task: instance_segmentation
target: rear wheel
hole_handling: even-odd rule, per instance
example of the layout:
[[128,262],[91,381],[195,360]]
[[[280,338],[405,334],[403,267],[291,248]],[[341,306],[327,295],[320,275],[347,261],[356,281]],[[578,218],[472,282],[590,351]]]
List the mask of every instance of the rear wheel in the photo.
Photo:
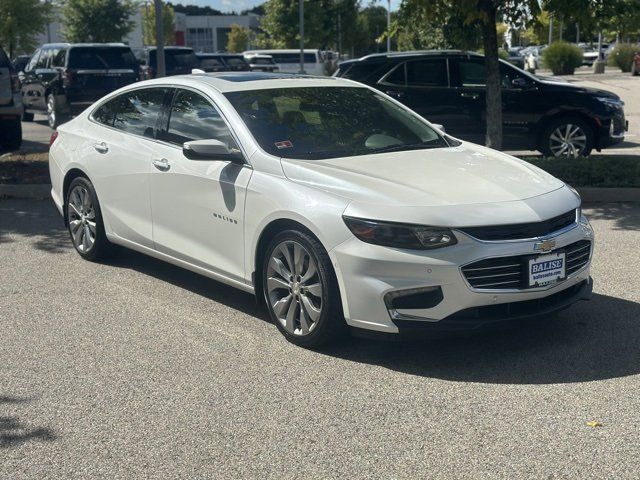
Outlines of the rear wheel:
[[262,272],[263,290],[268,310],[273,321],[284,336],[292,343],[306,347],[317,347],[339,338],[347,330],[342,311],[340,295],[336,279],[328,255],[318,240],[306,233],[294,230],[288,230],[277,235],[271,242],[266,252]]
[[55,130],[63,121],[62,115],[59,107],[57,103],[54,95],[50,94],[47,97],[47,105],[46,103],[47,111],[47,118],[50,128]]
[[71,182],[66,199],[66,214],[69,233],[76,251],[86,260],[95,261],[105,257],[111,253],[112,247],[106,236],[99,203],[93,186],[89,180],[83,177],[78,177]]
[[545,129],[541,137],[539,149],[545,156],[562,157],[567,157],[574,158],[580,156],[587,156],[591,153],[594,143],[594,136],[593,129],[583,119],[576,117],[562,117],[552,121]]
[[0,123],[0,145],[8,150],[17,150],[21,146],[22,140],[22,130],[20,117],[14,117],[16,119]]

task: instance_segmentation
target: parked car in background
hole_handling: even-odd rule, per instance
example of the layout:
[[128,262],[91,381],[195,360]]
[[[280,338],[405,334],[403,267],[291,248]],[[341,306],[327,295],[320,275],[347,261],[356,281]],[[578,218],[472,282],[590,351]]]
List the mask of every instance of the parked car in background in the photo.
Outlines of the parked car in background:
[[[164,47],[165,65],[165,70],[166,76],[185,74],[189,74],[195,68],[199,68],[199,61],[192,48],[172,46]],[[141,79],[146,79],[155,78],[157,74],[157,51],[156,47],[143,47],[145,48],[135,50],[135,54],[140,64]]]
[[[549,156],[568,156],[587,155],[594,149],[599,150],[623,141],[627,127],[622,102],[618,96],[607,91],[577,86],[569,83],[546,80],[532,75],[500,59],[503,113],[503,148],[507,150],[538,150]],[[460,51],[425,51],[369,55],[359,60],[342,63],[336,75],[371,85],[403,103],[430,121],[444,126],[451,135],[476,143],[484,143],[486,128],[486,75],[484,57],[478,54]]]
[[13,66],[16,73],[22,72],[30,61],[31,55],[20,55],[13,60]]
[[[599,54],[597,45],[582,43],[578,45],[583,51],[583,65],[588,66],[592,66],[594,62],[598,59]],[[609,45],[603,42],[602,47],[602,53],[605,60],[610,50],[609,50]]]
[[15,71],[12,63],[0,45],[0,147],[5,149],[12,150],[19,148],[22,142],[22,137],[21,118],[23,111],[18,78]]
[[511,48],[507,50],[507,61],[512,64],[519,68],[524,69],[525,67],[525,60],[524,56],[520,53],[520,49],[516,48]]
[[248,63],[252,71],[258,71],[273,72],[279,70],[278,66],[271,55],[261,54],[249,54],[244,57]]
[[[280,72],[289,73],[298,73],[300,70],[300,50],[296,49],[274,49],[270,50],[255,50],[245,51],[244,55],[266,54],[272,57]],[[321,50],[315,49],[305,49],[303,55],[303,66],[305,73],[320,76],[325,75],[325,55]]]
[[213,72],[226,71],[226,66],[219,54],[201,53],[197,53],[196,56],[199,63],[197,68],[206,72],[209,73]]
[[81,44],[59,43],[57,44],[46,44],[36,50],[23,72],[20,73],[21,87],[25,112],[23,117],[24,121],[32,121],[35,113],[47,114],[49,126],[54,129],[72,115],[76,114],[106,94],[121,87],[139,80],[138,64],[130,48],[122,43],[104,44]]
[[48,153],[53,202],[64,218],[72,244],[83,259],[97,261],[118,244],[202,274],[260,297],[275,324],[288,341],[308,348],[339,339],[350,327],[411,336],[418,331],[470,331],[491,324],[547,316],[590,296],[593,284],[589,273],[595,233],[582,213],[580,195],[565,183],[519,159],[451,138],[399,103],[365,85],[342,80],[252,72],[177,76],[169,86],[164,79],[146,81],[111,94],[58,130]]

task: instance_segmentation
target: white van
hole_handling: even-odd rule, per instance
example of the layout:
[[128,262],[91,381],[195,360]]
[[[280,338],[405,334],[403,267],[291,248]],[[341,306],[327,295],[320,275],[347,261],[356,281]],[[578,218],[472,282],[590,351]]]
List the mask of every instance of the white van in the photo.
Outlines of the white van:
[[[250,55],[263,54],[272,56],[275,63],[278,67],[278,72],[291,73],[298,73],[300,70],[300,49],[274,49],[272,50],[253,50],[242,52],[245,57]],[[304,49],[304,71],[308,74],[321,76],[325,74],[325,61],[324,54],[321,50],[315,49]]]

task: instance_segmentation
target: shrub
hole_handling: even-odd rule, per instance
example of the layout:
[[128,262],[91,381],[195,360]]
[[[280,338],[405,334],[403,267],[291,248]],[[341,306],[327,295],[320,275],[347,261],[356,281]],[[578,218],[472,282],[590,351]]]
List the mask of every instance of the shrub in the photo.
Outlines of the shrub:
[[618,44],[609,55],[608,60],[609,65],[618,67],[623,72],[630,72],[631,67],[633,60],[634,54],[640,50],[640,47],[630,44]]
[[582,65],[583,59],[583,51],[575,45],[564,42],[554,42],[549,47],[544,50],[542,55],[545,65],[552,70],[554,75],[569,75],[573,74],[576,68]]

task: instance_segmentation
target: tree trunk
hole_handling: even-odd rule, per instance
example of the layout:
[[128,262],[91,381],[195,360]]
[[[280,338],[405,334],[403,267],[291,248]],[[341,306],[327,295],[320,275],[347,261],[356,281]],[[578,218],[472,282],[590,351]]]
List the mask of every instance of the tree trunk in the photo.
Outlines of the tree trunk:
[[502,107],[500,73],[498,49],[498,44],[496,24],[496,8],[491,0],[485,0],[480,2],[480,7],[486,15],[482,22],[482,26],[484,49],[486,72],[486,146],[496,149],[502,149]]

